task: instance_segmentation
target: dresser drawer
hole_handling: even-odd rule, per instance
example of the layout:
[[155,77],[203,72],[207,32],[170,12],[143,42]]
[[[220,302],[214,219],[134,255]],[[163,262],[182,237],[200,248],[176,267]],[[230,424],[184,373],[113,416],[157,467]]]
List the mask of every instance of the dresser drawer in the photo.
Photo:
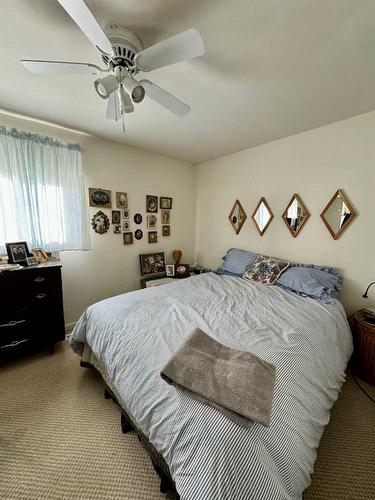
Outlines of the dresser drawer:
[[30,322],[28,319],[20,319],[18,320],[11,320],[5,323],[3,322],[0,323],[0,348],[4,348],[10,345],[15,345],[19,343],[23,343],[24,340],[29,341],[33,338],[32,330]]

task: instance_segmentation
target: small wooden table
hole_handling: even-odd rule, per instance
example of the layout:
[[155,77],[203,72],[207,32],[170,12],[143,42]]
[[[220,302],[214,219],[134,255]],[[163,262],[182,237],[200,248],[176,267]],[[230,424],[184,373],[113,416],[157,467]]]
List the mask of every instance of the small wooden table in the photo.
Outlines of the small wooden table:
[[370,384],[375,385],[375,325],[368,323],[364,319],[366,309],[361,309],[354,314],[350,321],[350,324],[353,336],[354,344],[354,367],[355,371],[362,380]]

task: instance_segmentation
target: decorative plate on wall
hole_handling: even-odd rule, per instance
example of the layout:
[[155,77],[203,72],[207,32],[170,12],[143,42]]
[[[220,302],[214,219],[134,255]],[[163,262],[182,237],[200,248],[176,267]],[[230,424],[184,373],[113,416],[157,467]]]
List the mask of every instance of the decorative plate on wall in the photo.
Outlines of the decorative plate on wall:
[[264,197],[262,197],[253,213],[252,218],[260,235],[263,235],[274,216]]
[[141,214],[137,213],[134,216],[134,222],[137,224],[141,224],[143,219]]
[[141,240],[143,236],[143,234],[142,230],[138,229],[134,232],[135,239],[137,240]]
[[297,193],[295,193],[289,203],[287,207],[282,216],[282,217],[292,236],[295,237],[298,235],[302,228],[310,217],[310,213],[306,207]]
[[247,216],[239,200],[236,200],[228,217],[233,228],[237,235],[240,231],[247,217]]
[[336,240],[344,232],[357,216],[358,214],[347,198],[343,191],[339,189],[334,195],[320,215],[324,223],[332,236]]

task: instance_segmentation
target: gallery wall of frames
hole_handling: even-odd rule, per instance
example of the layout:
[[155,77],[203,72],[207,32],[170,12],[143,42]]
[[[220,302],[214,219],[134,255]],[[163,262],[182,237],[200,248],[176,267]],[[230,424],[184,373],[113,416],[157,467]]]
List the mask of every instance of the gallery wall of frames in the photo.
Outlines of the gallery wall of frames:
[[131,196],[126,192],[113,192],[110,190],[99,188],[89,188],[89,206],[99,209],[94,213],[91,219],[91,225],[96,234],[103,235],[111,230],[114,234],[118,235],[124,245],[131,245],[145,237],[150,245],[158,242],[158,237],[169,237],[171,234],[171,214],[173,201],[172,197],[167,196],[145,195],[145,203],[143,212],[132,213],[131,206]]
[[[334,240],[337,240],[348,228],[358,215],[358,213],[345,193],[343,189],[338,189],[326,205],[319,216]],[[298,193],[294,193],[281,216],[286,226],[293,238],[296,238],[310,218],[311,214]],[[261,197],[254,210],[251,217],[260,236],[262,236],[270,226],[274,215],[265,197]],[[228,217],[235,233],[239,234],[247,218],[247,214],[238,198],[234,203]]]

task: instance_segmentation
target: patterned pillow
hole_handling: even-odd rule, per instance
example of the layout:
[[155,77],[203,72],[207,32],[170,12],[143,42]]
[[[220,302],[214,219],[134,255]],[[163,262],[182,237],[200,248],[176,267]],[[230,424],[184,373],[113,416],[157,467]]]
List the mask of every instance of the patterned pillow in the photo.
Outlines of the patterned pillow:
[[243,278],[257,282],[268,284],[274,284],[278,279],[283,272],[289,267],[290,263],[286,261],[274,257],[270,257],[263,255],[258,255],[256,259],[252,265],[248,267],[248,268],[242,276]]

